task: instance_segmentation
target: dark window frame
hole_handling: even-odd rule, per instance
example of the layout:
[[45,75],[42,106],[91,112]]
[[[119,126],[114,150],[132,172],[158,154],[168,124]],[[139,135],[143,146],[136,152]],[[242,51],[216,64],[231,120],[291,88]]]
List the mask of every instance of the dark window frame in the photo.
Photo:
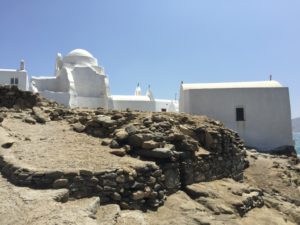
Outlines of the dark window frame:
[[10,78],[10,85],[16,85],[16,87],[19,83],[19,79],[17,77],[14,77]]
[[235,111],[236,121],[245,121],[245,108],[240,106],[238,107],[236,107]]

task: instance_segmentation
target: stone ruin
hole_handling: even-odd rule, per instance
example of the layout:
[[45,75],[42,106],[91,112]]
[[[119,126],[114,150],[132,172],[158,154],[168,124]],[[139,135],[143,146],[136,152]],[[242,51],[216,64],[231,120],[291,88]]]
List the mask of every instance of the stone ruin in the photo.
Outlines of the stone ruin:
[[[0,169],[2,174],[13,183],[17,185],[35,188],[68,188],[70,197],[77,198],[99,195],[102,203],[117,203],[124,209],[141,209],[156,208],[163,204],[165,197],[179,190],[184,190],[186,186],[194,183],[210,181],[223,178],[243,179],[243,171],[247,164],[245,160],[246,153],[243,142],[235,132],[224,127],[220,122],[212,120],[204,116],[193,116],[185,114],[167,113],[154,113],[130,111],[109,111],[102,109],[91,110],[87,109],[70,109],[44,99],[38,95],[27,92],[20,91],[14,87],[0,87],[0,123],[5,119],[5,113],[24,109],[31,110],[31,116],[24,118],[24,122],[31,123],[45,123],[62,120],[68,121],[74,131],[102,139],[102,145],[109,146],[112,157],[121,157],[125,155],[149,162],[147,166],[130,169],[122,169],[98,172],[83,170],[77,172],[49,171],[51,172],[33,171],[27,168],[20,168],[0,154]],[[61,201],[66,201],[69,196],[65,196]]]

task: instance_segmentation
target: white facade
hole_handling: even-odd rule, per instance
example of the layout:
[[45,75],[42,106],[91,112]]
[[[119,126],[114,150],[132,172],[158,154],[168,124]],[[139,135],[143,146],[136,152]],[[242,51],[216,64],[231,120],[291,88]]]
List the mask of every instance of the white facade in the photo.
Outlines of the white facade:
[[191,114],[205,115],[221,121],[228,127],[238,132],[245,141],[247,146],[254,147],[262,151],[269,151],[278,147],[285,146],[293,146],[291,122],[291,114],[288,88],[284,87],[279,83],[275,81],[267,81],[265,82],[253,82],[231,83],[203,84],[181,84],[179,106],[179,111]]
[[28,90],[28,79],[27,72],[25,69],[25,65],[23,59],[20,63],[20,68],[16,70],[12,69],[0,69],[0,84],[3,85],[14,85],[18,87],[20,89],[25,91]]
[[82,107],[95,108],[99,107],[108,108],[108,98],[109,94],[108,79],[104,72],[103,68],[99,66],[97,60],[87,51],[80,49],[76,49],[68,54],[67,56],[63,57],[59,53],[56,60],[55,73],[56,77],[32,77],[31,86],[32,91],[38,92],[45,97],[57,101],[57,102],[69,107]]
[[102,67],[98,66],[98,60],[85,50],[77,49],[72,51],[64,57],[60,54],[57,55],[55,70],[55,77],[32,77],[31,84],[31,91],[40,93],[43,96],[69,107],[81,107],[96,108],[101,107],[107,109],[111,109],[124,110],[128,109],[144,111],[169,111],[173,112],[178,111],[177,102],[169,100],[155,100],[149,87],[147,91],[146,95],[142,95],[140,86],[138,85],[135,91],[135,95],[129,96],[123,95],[119,96],[110,94],[108,77],[106,76]]

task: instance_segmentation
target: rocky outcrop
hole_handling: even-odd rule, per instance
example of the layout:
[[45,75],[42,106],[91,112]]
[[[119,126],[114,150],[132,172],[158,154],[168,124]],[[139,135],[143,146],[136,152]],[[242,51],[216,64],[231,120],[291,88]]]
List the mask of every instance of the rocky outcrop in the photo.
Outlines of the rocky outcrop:
[[2,107],[9,108],[22,109],[31,108],[34,106],[49,106],[49,105],[53,106],[57,106],[59,104],[52,102],[51,102],[43,98],[39,95],[33,93],[29,91],[23,91],[19,90],[16,86],[0,86],[0,106]]

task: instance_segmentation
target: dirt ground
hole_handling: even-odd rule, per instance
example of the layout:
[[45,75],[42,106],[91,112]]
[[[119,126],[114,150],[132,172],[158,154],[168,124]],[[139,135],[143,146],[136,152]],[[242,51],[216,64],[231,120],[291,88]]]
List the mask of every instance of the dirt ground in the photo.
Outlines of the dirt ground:
[[100,172],[120,168],[127,166],[132,167],[143,166],[147,163],[131,157],[118,157],[109,153],[110,149],[109,147],[101,145],[102,139],[98,138],[94,138],[88,135],[82,133],[78,133],[72,130],[69,124],[65,121],[53,121],[49,122],[45,125],[41,124],[28,124],[19,119],[11,118],[6,118],[2,125],[5,130],[11,134],[15,142],[10,149],[1,149],[2,152],[13,159],[17,165],[21,165],[26,168],[32,168],[36,170],[43,170],[77,171],[83,169]]

